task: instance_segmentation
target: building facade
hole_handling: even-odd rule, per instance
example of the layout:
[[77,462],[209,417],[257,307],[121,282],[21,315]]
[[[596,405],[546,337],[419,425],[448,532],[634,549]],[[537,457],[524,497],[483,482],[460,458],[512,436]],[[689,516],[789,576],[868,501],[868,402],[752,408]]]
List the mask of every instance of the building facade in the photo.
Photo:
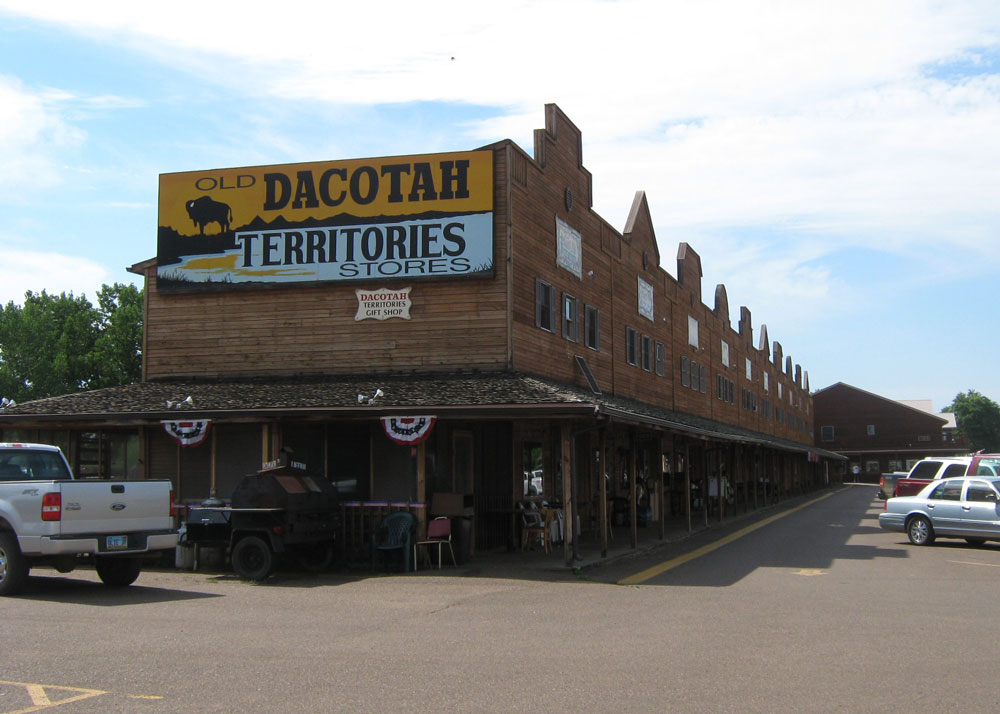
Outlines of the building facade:
[[916,461],[929,456],[963,455],[969,453],[967,439],[955,433],[953,421],[935,414],[922,402],[905,402],[895,401],[840,382],[813,393],[817,446],[843,455],[847,460],[839,464],[843,476],[876,482],[881,473],[908,470]]
[[145,279],[143,383],[21,404],[0,412],[3,437],[61,444],[79,470],[95,477],[170,478],[184,504],[229,494],[241,476],[288,453],[337,485],[352,525],[387,507],[414,509],[421,521],[440,513],[467,519],[466,553],[517,544],[520,509],[542,500],[558,505],[567,524],[562,553],[569,559],[579,538],[607,539],[609,527],[651,528],[671,518],[708,521],[827,484],[836,453],[814,443],[814,408],[807,375],[742,307],[734,327],[724,285],[716,286],[711,306],[703,303],[701,258],[687,243],[677,247],[675,277],[663,266],[645,195],[637,192],[625,226],[619,232],[592,210],[592,177],[583,165],[581,132],[554,104],[545,106],[545,127],[535,132],[533,157],[508,139],[470,152],[172,174],[161,177],[158,256],[130,268]]

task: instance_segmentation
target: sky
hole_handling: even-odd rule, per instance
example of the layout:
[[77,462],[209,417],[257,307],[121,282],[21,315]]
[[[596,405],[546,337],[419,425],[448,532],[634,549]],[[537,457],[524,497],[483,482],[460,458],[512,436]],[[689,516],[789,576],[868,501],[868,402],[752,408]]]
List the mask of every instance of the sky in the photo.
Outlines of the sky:
[[533,2],[316,2],[250,3],[246,2],[0,1],[0,303],[21,302],[26,291],[96,296],[102,284],[141,282],[126,267],[156,256],[158,174],[178,171],[468,150],[507,138],[533,153],[533,130],[544,127],[544,104],[555,102],[583,132],[583,164],[593,174],[594,210],[622,231],[636,190],[645,190],[665,270],[676,277],[677,244],[688,243],[703,258],[703,302],[714,307],[715,285],[725,284],[734,327],[743,304],[751,309],[756,338],[762,325],[807,374],[813,391],[840,381],[892,399],[931,399],[938,411],[970,388],[1000,402],[997,278],[1000,266],[1000,4],[993,0],[814,1],[537,0]]

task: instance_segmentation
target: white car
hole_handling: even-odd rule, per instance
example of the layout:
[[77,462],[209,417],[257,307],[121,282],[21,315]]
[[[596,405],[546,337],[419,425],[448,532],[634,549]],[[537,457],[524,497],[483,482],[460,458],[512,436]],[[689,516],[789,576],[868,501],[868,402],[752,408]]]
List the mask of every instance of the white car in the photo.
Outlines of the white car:
[[879,524],[883,529],[906,533],[913,545],[929,545],[938,537],[964,538],[970,544],[980,544],[988,540],[1000,541],[1000,478],[963,477],[945,479],[930,483],[915,496],[891,498],[886,501],[884,510],[879,516]]

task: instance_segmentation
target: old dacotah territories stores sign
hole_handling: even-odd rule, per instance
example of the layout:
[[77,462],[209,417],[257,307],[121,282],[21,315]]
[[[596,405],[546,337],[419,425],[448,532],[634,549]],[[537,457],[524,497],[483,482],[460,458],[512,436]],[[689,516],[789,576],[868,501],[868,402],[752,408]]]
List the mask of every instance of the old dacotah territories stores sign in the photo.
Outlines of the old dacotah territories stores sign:
[[226,169],[160,175],[157,281],[161,289],[207,289],[259,284],[402,279],[408,280],[485,276],[493,275],[493,186],[492,151],[468,152]]

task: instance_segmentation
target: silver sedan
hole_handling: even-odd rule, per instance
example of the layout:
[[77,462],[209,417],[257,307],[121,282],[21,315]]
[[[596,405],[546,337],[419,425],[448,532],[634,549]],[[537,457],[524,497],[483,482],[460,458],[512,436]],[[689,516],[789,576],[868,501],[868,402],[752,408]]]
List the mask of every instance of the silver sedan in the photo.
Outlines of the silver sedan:
[[906,533],[911,543],[918,545],[929,545],[938,537],[964,538],[969,544],[980,544],[988,540],[1000,540],[1000,478],[965,478],[944,479],[930,483],[915,496],[891,498],[886,501],[884,510],[879,516],[879,524],[883,529]]

